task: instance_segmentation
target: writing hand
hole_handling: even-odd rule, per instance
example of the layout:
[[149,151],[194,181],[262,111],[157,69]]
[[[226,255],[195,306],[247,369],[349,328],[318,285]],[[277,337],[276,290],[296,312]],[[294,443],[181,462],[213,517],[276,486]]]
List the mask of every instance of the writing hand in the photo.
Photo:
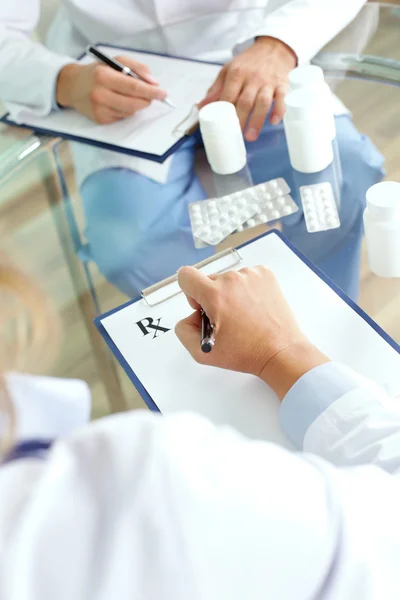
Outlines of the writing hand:
[[[314,347],[301,331],[279,286],[273,273],[264,267],[260,266],[208,277],[193,267],[185,267],[180,270],[178,276],[179,285],[187,297],[190,304],[196,311],[192,315],[178,323],[175,330],[177,336],[196,361],[200,363],[237,371],[249,373],[260,377],[274,389],[280,398],[284,396],[296,380],[313,367],[328,361],[327,357]],[[214,328],[216,342],[210,354],[202,352],[200,347],[201,325],[200,306],[204,309]]]
[[57,82],[56,94],[58,103],[63,107],[75,109],[97,123],[102,124],[109,124],[128,117],[149,106],[152,100],[162,100],[166,98],[166,92],[160,89],[157,82],[152,76],[147,66],[122,55],[117,60],[145,79],[145,82],[118,72],[103,64],[97,62],[86,65],[70,64],[61,69]]

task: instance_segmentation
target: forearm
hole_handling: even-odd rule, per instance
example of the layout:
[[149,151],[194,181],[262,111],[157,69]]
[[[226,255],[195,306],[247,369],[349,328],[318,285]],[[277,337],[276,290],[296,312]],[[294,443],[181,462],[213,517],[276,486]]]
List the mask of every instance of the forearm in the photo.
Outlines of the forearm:
[[267,362],[260,376],[262,380],[270,386],[276,393],[281,402],[296,382],[307,373],[316,367],[325,363],[329,362],[329,358],[310,343],[306,341],[292,345],[279,351]]

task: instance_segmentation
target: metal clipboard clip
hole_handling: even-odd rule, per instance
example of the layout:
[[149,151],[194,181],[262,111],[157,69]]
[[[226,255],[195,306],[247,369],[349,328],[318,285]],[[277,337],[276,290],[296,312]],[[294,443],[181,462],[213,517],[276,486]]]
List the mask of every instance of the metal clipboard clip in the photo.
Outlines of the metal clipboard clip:
[[[142,291],[141,296],[149,307],[154,307],[178,295],[182,292],[178,284],[178,275],[176,274],[148,287]],[[228,248],[192,266],[200,270],[205,269],[218,261],[223,262],[217,270],[213,270],[207,269],[207,274],[219,274],[236,266],[243,260],[241,255],[237,249],[233,248]]]
[[172,133],[178,137],[181,137],[185,135],[192,135],[196,131],[199,126],[198,120],[198,116],[199,110],[198,112],[197,104],[194,104],[187,116],[180,122],[175,126]]

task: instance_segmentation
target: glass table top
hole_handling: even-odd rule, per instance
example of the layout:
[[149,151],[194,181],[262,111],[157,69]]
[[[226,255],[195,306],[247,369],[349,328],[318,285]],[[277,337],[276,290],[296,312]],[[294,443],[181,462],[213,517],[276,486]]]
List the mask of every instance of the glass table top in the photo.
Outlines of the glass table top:
[[[400,339],[400,279],[381,279],[370,271],[367,260],[362,225],[366,189],[382,179],[400,180],[400,117],[398,111],[400,99],[400,6],[368,4],[353,23],[324,49],[314,60],[324,68],[330,87],[349,111],[336,118],[338,155],[332,165],[317,175],[305,175],[294,171],[290,165],[283,126],[266,126],[257,142],[247,145],[248,167],[236,175],[220,176],[213,174],[206,161],[199,136],[194,136],[174,155],[166,183],[159,183],[123,168],[98,169],[94,147],[39,135],[19,128],[0,126],[0,220],[2,247],[14,261],[37,278],[52,299],[63,321],[65,334],[60,353],[49,375],[86,379],[93,391],[94,416],[143,405],[131,383],[113,359],[93,326],[93,317],[138,295],[142,289],[174,273],[182,265],[196,263],[225,247],[236,246],[274,227],[279,228],[293,244],[349,295],[399,343]],[[300,211],[290,216],[231,235],[217,247],[195,248],[189,220],[188,203],[221,195],[282,176],[287,182]],[[299,193],[299,187],[327,181],[332,184],[339,207],[341,228],[310,234],[306,229]],[[85,164],[90,166],[91,174],[83,177],[79,174]]]

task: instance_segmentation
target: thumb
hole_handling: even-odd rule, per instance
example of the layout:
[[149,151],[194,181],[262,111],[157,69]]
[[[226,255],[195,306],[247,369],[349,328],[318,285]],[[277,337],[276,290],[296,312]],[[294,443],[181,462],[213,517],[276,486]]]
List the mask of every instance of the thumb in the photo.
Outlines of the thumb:
[[201,316],[199,311],[196,311],[195,313],[177,323],[175,328],[175,332],[179,340],[182,344],[189,352],[195,360],[199,360],[201,353]]
[[151,74],[148,66],[144,64],[125,56],[119,56],[115,59],[125,66],[129,67],[131,70],[142,78],[148,83],[155,85],[159,85],[159,83]]
[[187,297],[192,298],[195,302],[206,310],[207,310],[207,306],[210,295],[214,294],[215,288],[214,282],[206,275],[194,267],[186,266],[178,270],[178,284]]
[[198,108],[200,109],[207,104],[219,100],[221,94],[223,89],[226,76],[226,71],[225,66],[220,72],[217,78],[213,84],[208,90],[206,95],[204,99],[199,103]]

